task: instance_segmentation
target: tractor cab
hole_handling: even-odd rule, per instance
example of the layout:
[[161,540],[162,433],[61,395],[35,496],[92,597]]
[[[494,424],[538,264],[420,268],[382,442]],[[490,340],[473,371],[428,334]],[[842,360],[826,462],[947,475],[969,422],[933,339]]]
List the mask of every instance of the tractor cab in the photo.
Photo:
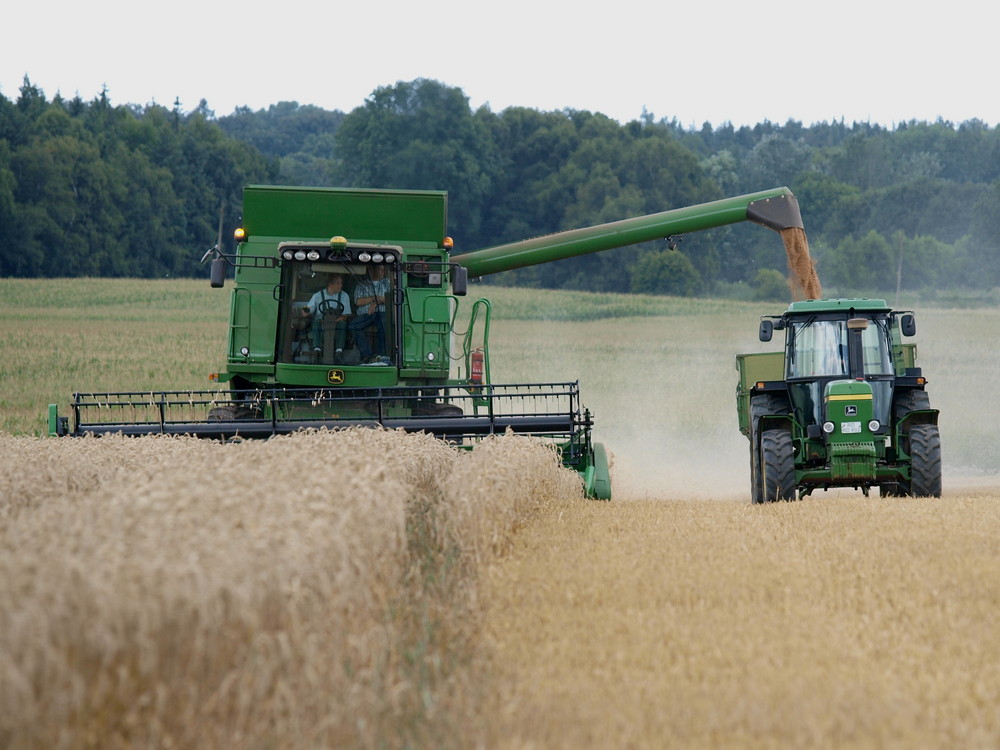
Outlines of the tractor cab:
[[821,425],[826,421],[824,407],[830,398],[830,384],[845,380],[866,382],[871,389],[873,418],[881,425],[888,425],[894,375],[891,356],[889,319],[886,313],[847,311],[787,318],[785,322],[786,339],[785,376],[795,418],[807,428]]
[[[859,389],[870,393],[871,414],[865,421],[865,433],[884,436],[892,420],[893,393],[896,376],[905,373],[901,358],[905,348],[899,345],[900,334],[912,335],[914,327],[912,313],[896,314],[881,300],[813,300],[793,303],[783,315],[761,320],[760,340],[769,341],[774,330],[785,330],[784,378],[792,416],[810,438],[819,438],[825,425],[829,429],[831,414],[849,418],[857,415],[842,414],[830,406],[838,402],[845,388],[854,396]],[[851,423],[861,420],[847,419]]]

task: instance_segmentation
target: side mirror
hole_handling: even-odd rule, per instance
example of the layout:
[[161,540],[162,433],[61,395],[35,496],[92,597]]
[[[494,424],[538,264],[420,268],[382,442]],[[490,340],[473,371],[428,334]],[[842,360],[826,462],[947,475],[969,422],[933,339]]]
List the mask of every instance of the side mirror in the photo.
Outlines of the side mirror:
[[453,265],[451,269],[453,294],[456,296],[465,296],[467,293],[468,277],[468,269],[463,266]]
[[771,341],[773,334],[773,323],[770,319],[765,319],[760,321],[759,336],[760,341],[765,342]]
[[211,262],[210,279],[210,284],[211,288],[220,288],[224,287],[227,261],[222,257],[217,257]]
[[910,337],[916,335],[916,328],[914,314],[908,313],[901,316],[900,323],[900,329],[903,336]]

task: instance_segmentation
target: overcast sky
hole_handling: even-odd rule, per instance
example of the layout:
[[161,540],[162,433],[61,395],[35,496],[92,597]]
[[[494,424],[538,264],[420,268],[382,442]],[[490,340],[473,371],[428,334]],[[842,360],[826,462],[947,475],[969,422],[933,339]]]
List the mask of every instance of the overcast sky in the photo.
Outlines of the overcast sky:
[[361,105],[376,87],[427,77],[463,90],[473,107],[488,105],[495,113],[516,105],[547,111],[567,108],[600,112],[625,123],[647,113],[689,126],[775,122],[866,121],[890,126],[910,120],[1000,123],[1000,101],[995,88],[997,33],[988,4],[963,0],[931,4],[895,1],[787,2],[627,0],[593,3],[508,0],[504,3],[411,1],[229,2],[178,0],[165,3],[57,0],[37,3],[19,2],[0,13],[0,93],[15,101],[25,75],[51,99],[55,94],[92,100],[106,86],[113,104],[181,103],[182,111],[192,111],[203,98],[219,117],[244,104],[255,110],[285,100],[348,112]]

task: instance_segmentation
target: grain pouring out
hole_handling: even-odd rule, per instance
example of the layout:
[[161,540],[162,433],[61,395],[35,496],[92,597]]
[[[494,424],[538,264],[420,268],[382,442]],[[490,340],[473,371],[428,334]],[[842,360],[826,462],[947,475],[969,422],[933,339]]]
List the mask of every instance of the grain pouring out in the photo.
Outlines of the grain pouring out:
[[820,299],[822,295],[822,288],[815,267],[815,263],[810,255],[808,241],[805,230],[800,227],[789,227],[780,231],[786,251],[789,270],[789,280],[793,301],[799,301],[809,299]]

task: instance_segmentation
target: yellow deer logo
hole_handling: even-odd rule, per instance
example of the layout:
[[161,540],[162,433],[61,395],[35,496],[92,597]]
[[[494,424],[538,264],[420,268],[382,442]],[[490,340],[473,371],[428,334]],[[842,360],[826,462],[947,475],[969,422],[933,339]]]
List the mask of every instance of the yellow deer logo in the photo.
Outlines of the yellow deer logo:
[[328,382],[334,385],[338,385],[343,383],[345,379],[344,371],[337,369],[333,369],[328,372]]

